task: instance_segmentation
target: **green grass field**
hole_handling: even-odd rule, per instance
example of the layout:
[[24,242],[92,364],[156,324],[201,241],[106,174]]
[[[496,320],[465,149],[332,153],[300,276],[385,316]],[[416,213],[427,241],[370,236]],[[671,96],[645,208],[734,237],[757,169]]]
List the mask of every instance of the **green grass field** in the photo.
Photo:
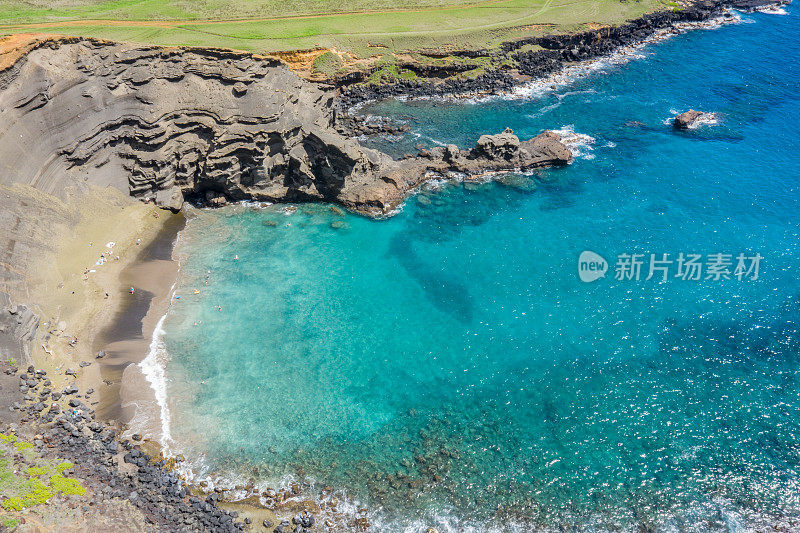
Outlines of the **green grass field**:
[[269,52],[323,48],[334,49],[351,57],[362,58],[432,49],[469,49],[492,48],[502,41],[536,33],[577,30],[588,24],[614,24],[666,6],[662,0],[496,0],[478,2],[471,0],[349,0],[312,0],[301,3],[272,0],[49,0],[0,0],[0,34],[25,33],[48,33],[85,36],[148,44],[222,47],[255,52]]

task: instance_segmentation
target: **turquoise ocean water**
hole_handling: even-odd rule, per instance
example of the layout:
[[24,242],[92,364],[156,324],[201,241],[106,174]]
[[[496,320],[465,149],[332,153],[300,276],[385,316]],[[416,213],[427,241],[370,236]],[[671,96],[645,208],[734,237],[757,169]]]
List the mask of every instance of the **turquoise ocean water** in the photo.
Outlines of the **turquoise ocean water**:
[[[189,222],[178,249],[183,258],[176,299],[163,323],[167,361],[164,369],[171,448],[194,460],[200,474],[214,470],[273,484],[292,479],[333,486],[369,509],[371,521],[385,531],[417,531],[421,524],[441,529],[583,529],[746,530],[760,524],[789,525],[800,511],[800,252],[800,158],[796,145],[800,128],[800,14],[790,5],[784,15],[749,13],[737,24],[683,34],[639,50],[641,58],[622,64],[608,62],[577,72],[569,83],[535,86],[522,97],[481,102],[381,102],[361,111],[407,121],[412,129],[404,138],[372,141],[397,155],[420,143],[471,146],[479,135],[511,127],[523,138],[551,128],[571,134],[578,157],[569,167],[484,185],[440,184],[413,197],[393,219],[378,221],[333,212],[328,205],[275,206],[262,209],[241,206],[200,213]],[[677,278],[646,280],[650,253],[677,258],[678,253],[762,255],[758,280],[685,280]],[[686,132],[675,132],[665,121],[689,107],[717,114],[717,122]],[[588,249],[608,260],[612,272],[592,284],[578,278],[578,255]],[[641,280],[613,279],[618,254],[645,254]]]

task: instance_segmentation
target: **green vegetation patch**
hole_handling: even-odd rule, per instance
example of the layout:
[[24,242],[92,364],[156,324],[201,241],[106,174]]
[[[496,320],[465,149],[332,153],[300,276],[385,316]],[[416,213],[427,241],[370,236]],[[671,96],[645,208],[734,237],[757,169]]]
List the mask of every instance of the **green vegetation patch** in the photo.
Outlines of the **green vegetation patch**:
[[393,82],[399,80],[417,80],[418,76],[414,71],[407,69],[403,69],[395,65],[386,65],[371,74],[367,81],[368,84],[380,84]]
[[40,467],[36,466],[37,467],[29,467],[27,470],[28,475],[33,476],[43,476],[47,474],[48,473],[48,469],[44,467]]
[[382,0],[354,0],[344,3],[328,0],[306,0],[302,2],[286,2],[278,0],[146,0],[0,0],[1,19],[23,22],[92,19],[106,19],[139,21],[146,20],[160,21],[218,19],[230,20],[237,19],[306,15],[321,13],[337,13],[425,8],[444,6],[467,6],[480,3],[476,0],[394,0],[390,3]]
[[63,472],[72,468],[73,468],[74,464],[70,462],[63,462],[59,464],[58,464],[55,469],[58,474],[62,474]]
[[[0,507],[9,512],[19,512],[28,508],[35,508],[45,504],[56,494],[71,496],[83,496],[87,490],[78,480],[65,477],[64,472],[72,468],[73,464],[69,462],[60,462],[39,457],[32,444],[9,434],[0,434]],[[25,462],[17,462],[21,452]],[[15,526],[7,526],[4,521],[3,526],[10,528]],[[7,520],[16,520],[12,517]]]
[[66,495],[77,495],[81,496],[85,494],[86,490],[77,480],[70,478],[66,478],[59,474],[57,474],[50,477],[48,484],[54,491],[62,493]]
[[21,520],[20,519],[12,518],[4,518],[2,522],[2,526],[7,529],[12,530],[18,526],[21,522]]
[[338,54],[328,51],[316,58],[312,65],[313,71],[323,74],[330,77],[334,76],[342,68],[344,64],[341,58]]

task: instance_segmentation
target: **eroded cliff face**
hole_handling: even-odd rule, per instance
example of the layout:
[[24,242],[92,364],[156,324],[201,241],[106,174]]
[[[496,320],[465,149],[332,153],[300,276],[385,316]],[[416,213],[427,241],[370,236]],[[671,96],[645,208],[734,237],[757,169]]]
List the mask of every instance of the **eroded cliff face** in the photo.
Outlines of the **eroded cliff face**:
[[[416,186],[431,172],[471,172],[540,166],[569,161],[571,155],[556,138],[544,137],[535,142],[505,138],[486,142],[469,152],[446,150],[399,162],[336,132],[334,95],[300,79],[277,60],[227,51],[133,46],[86,39],[51,39],[40,42],[0,74],[0,183],[23,182],[55,195],[66,187],[87,184],[116,187],[138,197],[156,200],[160,204],[177,210],[187,194],[224,194],[226,198],[280,201],[324,200],[339,203],[357,211],[378,214],[397,206],[409,188]],[[502,150],[490,149],[497,142],[506,147]]]

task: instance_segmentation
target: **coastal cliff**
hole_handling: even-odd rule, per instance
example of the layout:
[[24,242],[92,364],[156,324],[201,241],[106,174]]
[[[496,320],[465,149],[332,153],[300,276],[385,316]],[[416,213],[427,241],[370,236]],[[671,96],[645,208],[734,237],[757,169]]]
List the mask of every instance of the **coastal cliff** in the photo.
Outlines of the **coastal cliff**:
[[46,38],[0,74],[0,107],[5,121],[0,138],[0,179],[6,183],[26,183],[55,196],[67,186],[111,186],[170,209],[179,210],[186,196],[206,198],[212,205],[230,200],[289,201],[331,201],[363,213],[378,215],[387,213],[401,202],[405,194],[433,172],[479,173],[488,171],[539,167],[569,162],[571,155],[555,136],[545,135],[524,144],[511,134],[486,138],[470,152],[434,151],[398,162],[378,151],[366,148],[335,130],[336,111],[333,93],[302,80],[275,59],[220,50],[140,47],[87,39]]

